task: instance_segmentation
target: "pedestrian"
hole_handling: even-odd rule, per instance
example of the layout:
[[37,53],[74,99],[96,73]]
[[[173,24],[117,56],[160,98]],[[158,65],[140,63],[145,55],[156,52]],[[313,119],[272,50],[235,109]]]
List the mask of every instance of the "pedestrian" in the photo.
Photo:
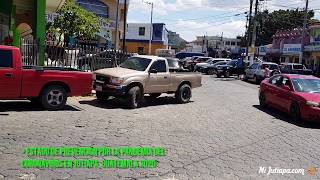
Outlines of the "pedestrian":
[[266,64],[264,67],[264,76],[265,78],[269,78],[270,76],[270,72],[269,65]]

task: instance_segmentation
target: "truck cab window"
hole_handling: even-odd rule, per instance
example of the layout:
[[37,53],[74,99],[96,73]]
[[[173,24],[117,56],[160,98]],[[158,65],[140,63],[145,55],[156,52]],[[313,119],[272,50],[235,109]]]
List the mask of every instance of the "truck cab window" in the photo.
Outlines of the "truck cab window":
[[12,56],[12,52],[8,50],[0,50],[0,68],[9,68],[13,67]]
[[167,71],[166,66],[166,64],[164,60],[157,60],[156,63],[155,61],[151,67],[151,69],[154,69],[158,71],[156,72],[166,72]]

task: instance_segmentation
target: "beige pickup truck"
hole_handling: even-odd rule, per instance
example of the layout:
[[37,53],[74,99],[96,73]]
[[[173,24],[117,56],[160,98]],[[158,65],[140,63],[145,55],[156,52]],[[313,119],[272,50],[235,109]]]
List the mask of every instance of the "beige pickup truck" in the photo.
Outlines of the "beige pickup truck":
[[153,56],[134,56],[129,58],[123,63],[119,67],[103,69],[99,70],[94,73],[94,88],[96,91],[97,100],[104,101],[110,96],[119,97],[125,97],[128,103],[129,108],[136,108],[140,107],[144,94],[149,94],[153,98],[157,98],[163,93],[174,94],[179,103],[189,103],[192,93],[191,88],[201,87],[201,80],[202,78],[200,74],[186,73],[173,73],[169,72],[168,61],[164,58]]

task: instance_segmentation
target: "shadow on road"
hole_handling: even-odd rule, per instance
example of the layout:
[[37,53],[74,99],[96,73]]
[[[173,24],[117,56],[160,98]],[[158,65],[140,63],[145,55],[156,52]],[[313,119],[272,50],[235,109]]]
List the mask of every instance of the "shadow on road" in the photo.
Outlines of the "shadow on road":
[[[5,101],[7,102],[0,101],[0,116],[6,116],[10,114],[2,113],[3,112],[16,112],[33,111],[47,111],[39,104],[35,104],[28,101]],[[82,110],[68,105],[66,105],[64,109],[60,110],[61,111],[80,111]]]
[[[96,100],[91,100],[79,101],[80,104],[85,104],[100,108],[109,109],[129,109],[126,104],[126,102],[124,99],[120,99],[112,98],[104,102],[101,102],[95,99]],[[166,96],[160,97],[155,99],[148,97],[150,96],[145,96],[142,105],[142,107],[149,107],[154,106],[169,105],[178,104],[174,97]],[[194,101],[190,101],[191,104]]]
[[314,129],[320,129],[320,123],[313,122],[307,121],[299,121],[301,122],[294,121],[291,119],[289,115],[283,112],[277,110],[273,108],[267,107],[269,108],[262,108],[258,105],[253,105],[253,107],[257,109],[274,117],[274,119],[276,119],[284,121],[300,127]]

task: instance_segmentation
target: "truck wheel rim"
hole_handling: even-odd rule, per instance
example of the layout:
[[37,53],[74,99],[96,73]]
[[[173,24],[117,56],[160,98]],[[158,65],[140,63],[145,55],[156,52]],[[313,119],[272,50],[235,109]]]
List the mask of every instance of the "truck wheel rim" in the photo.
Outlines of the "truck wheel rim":
[[182,99],[187,100],[191,97],[190,96],[191,92],[189,88],[184,88],[182,91]]
[[55,106],[60,106],[58,105],[62,104],[63,100],[64,100],[63,93],[58,90],[53,90],[51,91],[50,91],[47,97],[47,101],[50,105]]

